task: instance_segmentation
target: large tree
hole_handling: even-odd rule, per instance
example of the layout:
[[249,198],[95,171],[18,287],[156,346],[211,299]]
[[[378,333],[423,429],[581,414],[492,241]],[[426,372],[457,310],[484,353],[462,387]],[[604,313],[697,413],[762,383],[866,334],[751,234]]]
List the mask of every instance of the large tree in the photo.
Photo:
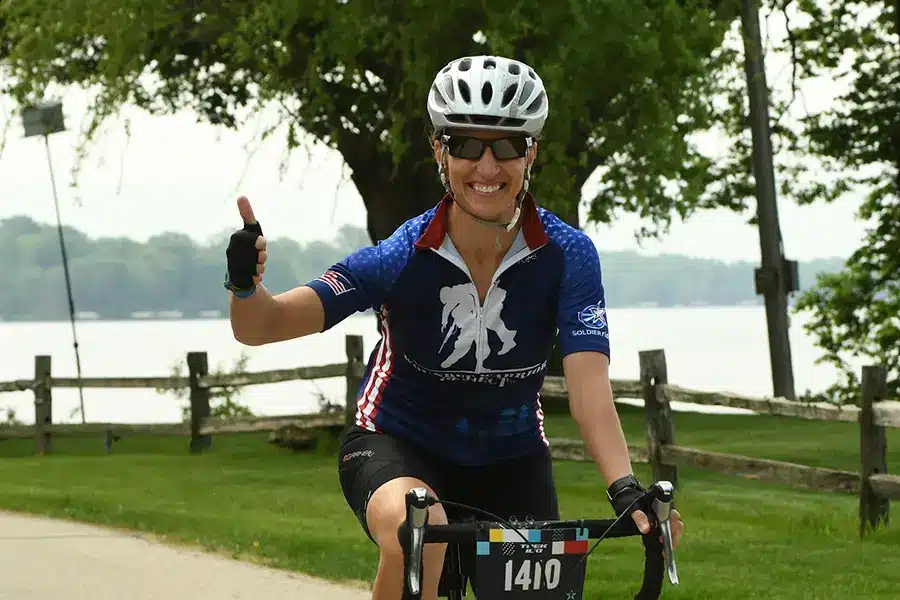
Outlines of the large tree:
[[850,256],[842,272],[819,276],[816,287],[801,296],[796,309],[813,313],[807,329],[824,351],[823,360],[836,366],[844,377],[827,391],[828,396],[847,402],[858,402],[859,374],[846,360],[851,357],[888,367],[890,396],[900,399],[900,0],[872,0],[851,2],[844,0],[800,0],[795,5],[801,17],[791,20],[786,50],[791,51],[798,79],[825,75],[847,85],[847,89],[828,110],[806,116],[795,129],[784,133],[790,149],[798,155],[813,158],[839,176],[823,181],[820,176],[812,185],[799,187],[800,177],[790,180],[786,190],[804,201],[837,198],[850,191],[864,194],[857,216],[869,224],[862,245]]
[[[551,110],[532,187],[541,202],[576,224],[582,187],[597,167],[604,167],[603,185],[591,204],[591,219],[609,222],[619,208],[646,216],[646,235],[661,232],[675,213],[687,218],[695,209],[722,205],[738,208],[752,195],[749,188],[721,185],[720,169],[698,150],[692,134],[709,129],[718,119],[711,99],[722,82],[717,72],[734,57],[718,49],[737,8],[732,1],[713,8],[701,0],[561,0],[557,2],[444,0],[306,0],[297,3],[278,0],[155,0],[0,0],[0,56],[7,74],[2,90],[24,103],[40,99],[49,83],[96,87],[101,91],[92,109],[95,125],[127,103],[159,114],[189,108],[211,123],[238,128],[249,113],[274,103],[281,108],[291,147],[298,145],[302,130],[339,150],[367,207],[369,233],[373,240],[383,239],[407,218],[433,205],[441,192],[427,144],[425,98],[435,72],[457,55],[491,53],[514,56],[534,66],[548,85]],[[96,127],[83,140],[88,144]]]
[[[838,382],[813,397],[852,403],[859,402],[859,373],[851,364],[861,361],[888,366],[889,395],[900,398],[900,169],[900,0],[762,0],[764,21],[779,15],[787,27],[783,41],[763,40],[766,46],[789,57],[790,83],[782,89],[770,89],[770,126],[779,199],[803,205],[832,202],[849,194],[862,195],[857,217],[869,225],[862,243],[838,273],[819,273],[813,287],[799,295],[794,310],[809,313],[810,319],[805,328],[823,351],[821,361],[833,365],[839,372]],[[717,162],[717,176],[731,199],[752,197],[751,138],[748,122],[749,107],[741,47],[737,35],[727,43],[729,63],[721,63],[719,99],[726,99],[718,116],[721,136],[729,140],[725,154]],[[811,112],[804,100],[803,85],[814,79],[847,87],[823,111]]]

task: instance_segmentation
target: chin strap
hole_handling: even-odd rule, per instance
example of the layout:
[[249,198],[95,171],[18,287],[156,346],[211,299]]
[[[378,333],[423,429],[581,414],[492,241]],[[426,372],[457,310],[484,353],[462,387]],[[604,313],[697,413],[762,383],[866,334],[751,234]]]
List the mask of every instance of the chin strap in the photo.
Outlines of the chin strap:
[[[531,173],[531,164],[527,165],[522,188],[515,198],[515,210],[512,219],[506,223],[502,223],[483,219],[474,214],[461,203],[457,200],[455,195],[451,188],[449,180],[446,173],[447,169],[445,160],[448,149],[447,145],[442,143],[441,157],[438,166],[438,171],[441,181],[447,192],[461,210],[474,220],[482,224],[493,227],[505,229],[509,233],[516,225],[521,215],[521,207],[528,190]],[[500,240],[500,234],[498,233],[495,239],[495,248],[499,251],[502,247]],[[530,150],[532,142],[529,137],[527,143]]]

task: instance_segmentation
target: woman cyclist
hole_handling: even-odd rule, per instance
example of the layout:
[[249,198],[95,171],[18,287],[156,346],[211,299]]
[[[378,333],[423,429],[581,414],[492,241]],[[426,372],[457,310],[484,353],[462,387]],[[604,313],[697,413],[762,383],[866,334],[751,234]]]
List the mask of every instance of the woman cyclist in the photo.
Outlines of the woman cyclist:
[[[378,545],[380,555],[372,600],[400,600],[402,592],[403,556],[396,533],[405,516],[405,493],[422,485],[439,498],[473,505],[506,518],[559,519],[557,498],[539,394],[557,331],[572,414],[589,451],[608,484],[608,499],[619,516],[643,490],[633,475],[627,447],[613,401],[608,372],[610,350],[605,298],[598,255],[589,237],[538,206],[527,188],[549,106],[542,79],[526,63],[501,57],[477,56],[455,59],[438,72],[428,94],[427,109],[434,127],[433,154],[446,194],[433,208],[411,219],[380,243],[356,251],[307,284],[274,296],[261,283],[267,255],[262,230],[246,198],[237,199],[244,226],[232,236],[227,252],[231,323],[236,340],[255,346],[326,331],[353,313],[371,308],[379,314],[381,338],[370,356],[358,399],[355,425],[346,432],[339,455],[339,478],[345,498],[367,535]],[[428,543],[424,555],[423,599],[436,599],[446,546]],[[430,507],[429,523],[446,523],[449,510],[437,505]],[[643,532],[650,531],[646,514],[632,508],[631,516]],[[678,513],[671,514],[676,544],[684,529]]]

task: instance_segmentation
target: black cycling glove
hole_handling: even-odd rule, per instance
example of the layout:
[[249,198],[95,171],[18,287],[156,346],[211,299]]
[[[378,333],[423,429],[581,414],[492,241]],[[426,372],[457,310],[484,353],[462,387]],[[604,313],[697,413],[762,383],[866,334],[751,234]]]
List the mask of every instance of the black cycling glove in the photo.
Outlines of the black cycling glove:
[[234,232],[231,236],[226,252],[227,268],[225,288],[235,292],[243,292],[255,288],[253,277],[257,275],[257,267],[259,256],[259,251],[256,247],[257,238],[263,235],[259,222],[251,225],[245,223],[243,228]]
[[640,499],[644,496],[646,492],[633,475],[627,475],[616,480],[611,484],[607,490],[607,496],[614,510],[617,517],[620,516],[627,511],[629,514],[637,510],[645,510]]

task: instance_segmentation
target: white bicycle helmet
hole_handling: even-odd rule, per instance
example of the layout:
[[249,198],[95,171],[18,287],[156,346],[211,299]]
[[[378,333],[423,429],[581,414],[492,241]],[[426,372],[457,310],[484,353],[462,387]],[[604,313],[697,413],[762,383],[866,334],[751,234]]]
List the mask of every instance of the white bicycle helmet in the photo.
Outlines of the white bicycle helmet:
[[483,129],[522,133],[536,138],[540,135],[548,114],[548,100],[543,82],[533,69],[522,62],[502,57],[482,55],[458,58],[449,63],[437,73],[428,95],[427,106],[433,127],[439,132],[451,127],[457,129]]

